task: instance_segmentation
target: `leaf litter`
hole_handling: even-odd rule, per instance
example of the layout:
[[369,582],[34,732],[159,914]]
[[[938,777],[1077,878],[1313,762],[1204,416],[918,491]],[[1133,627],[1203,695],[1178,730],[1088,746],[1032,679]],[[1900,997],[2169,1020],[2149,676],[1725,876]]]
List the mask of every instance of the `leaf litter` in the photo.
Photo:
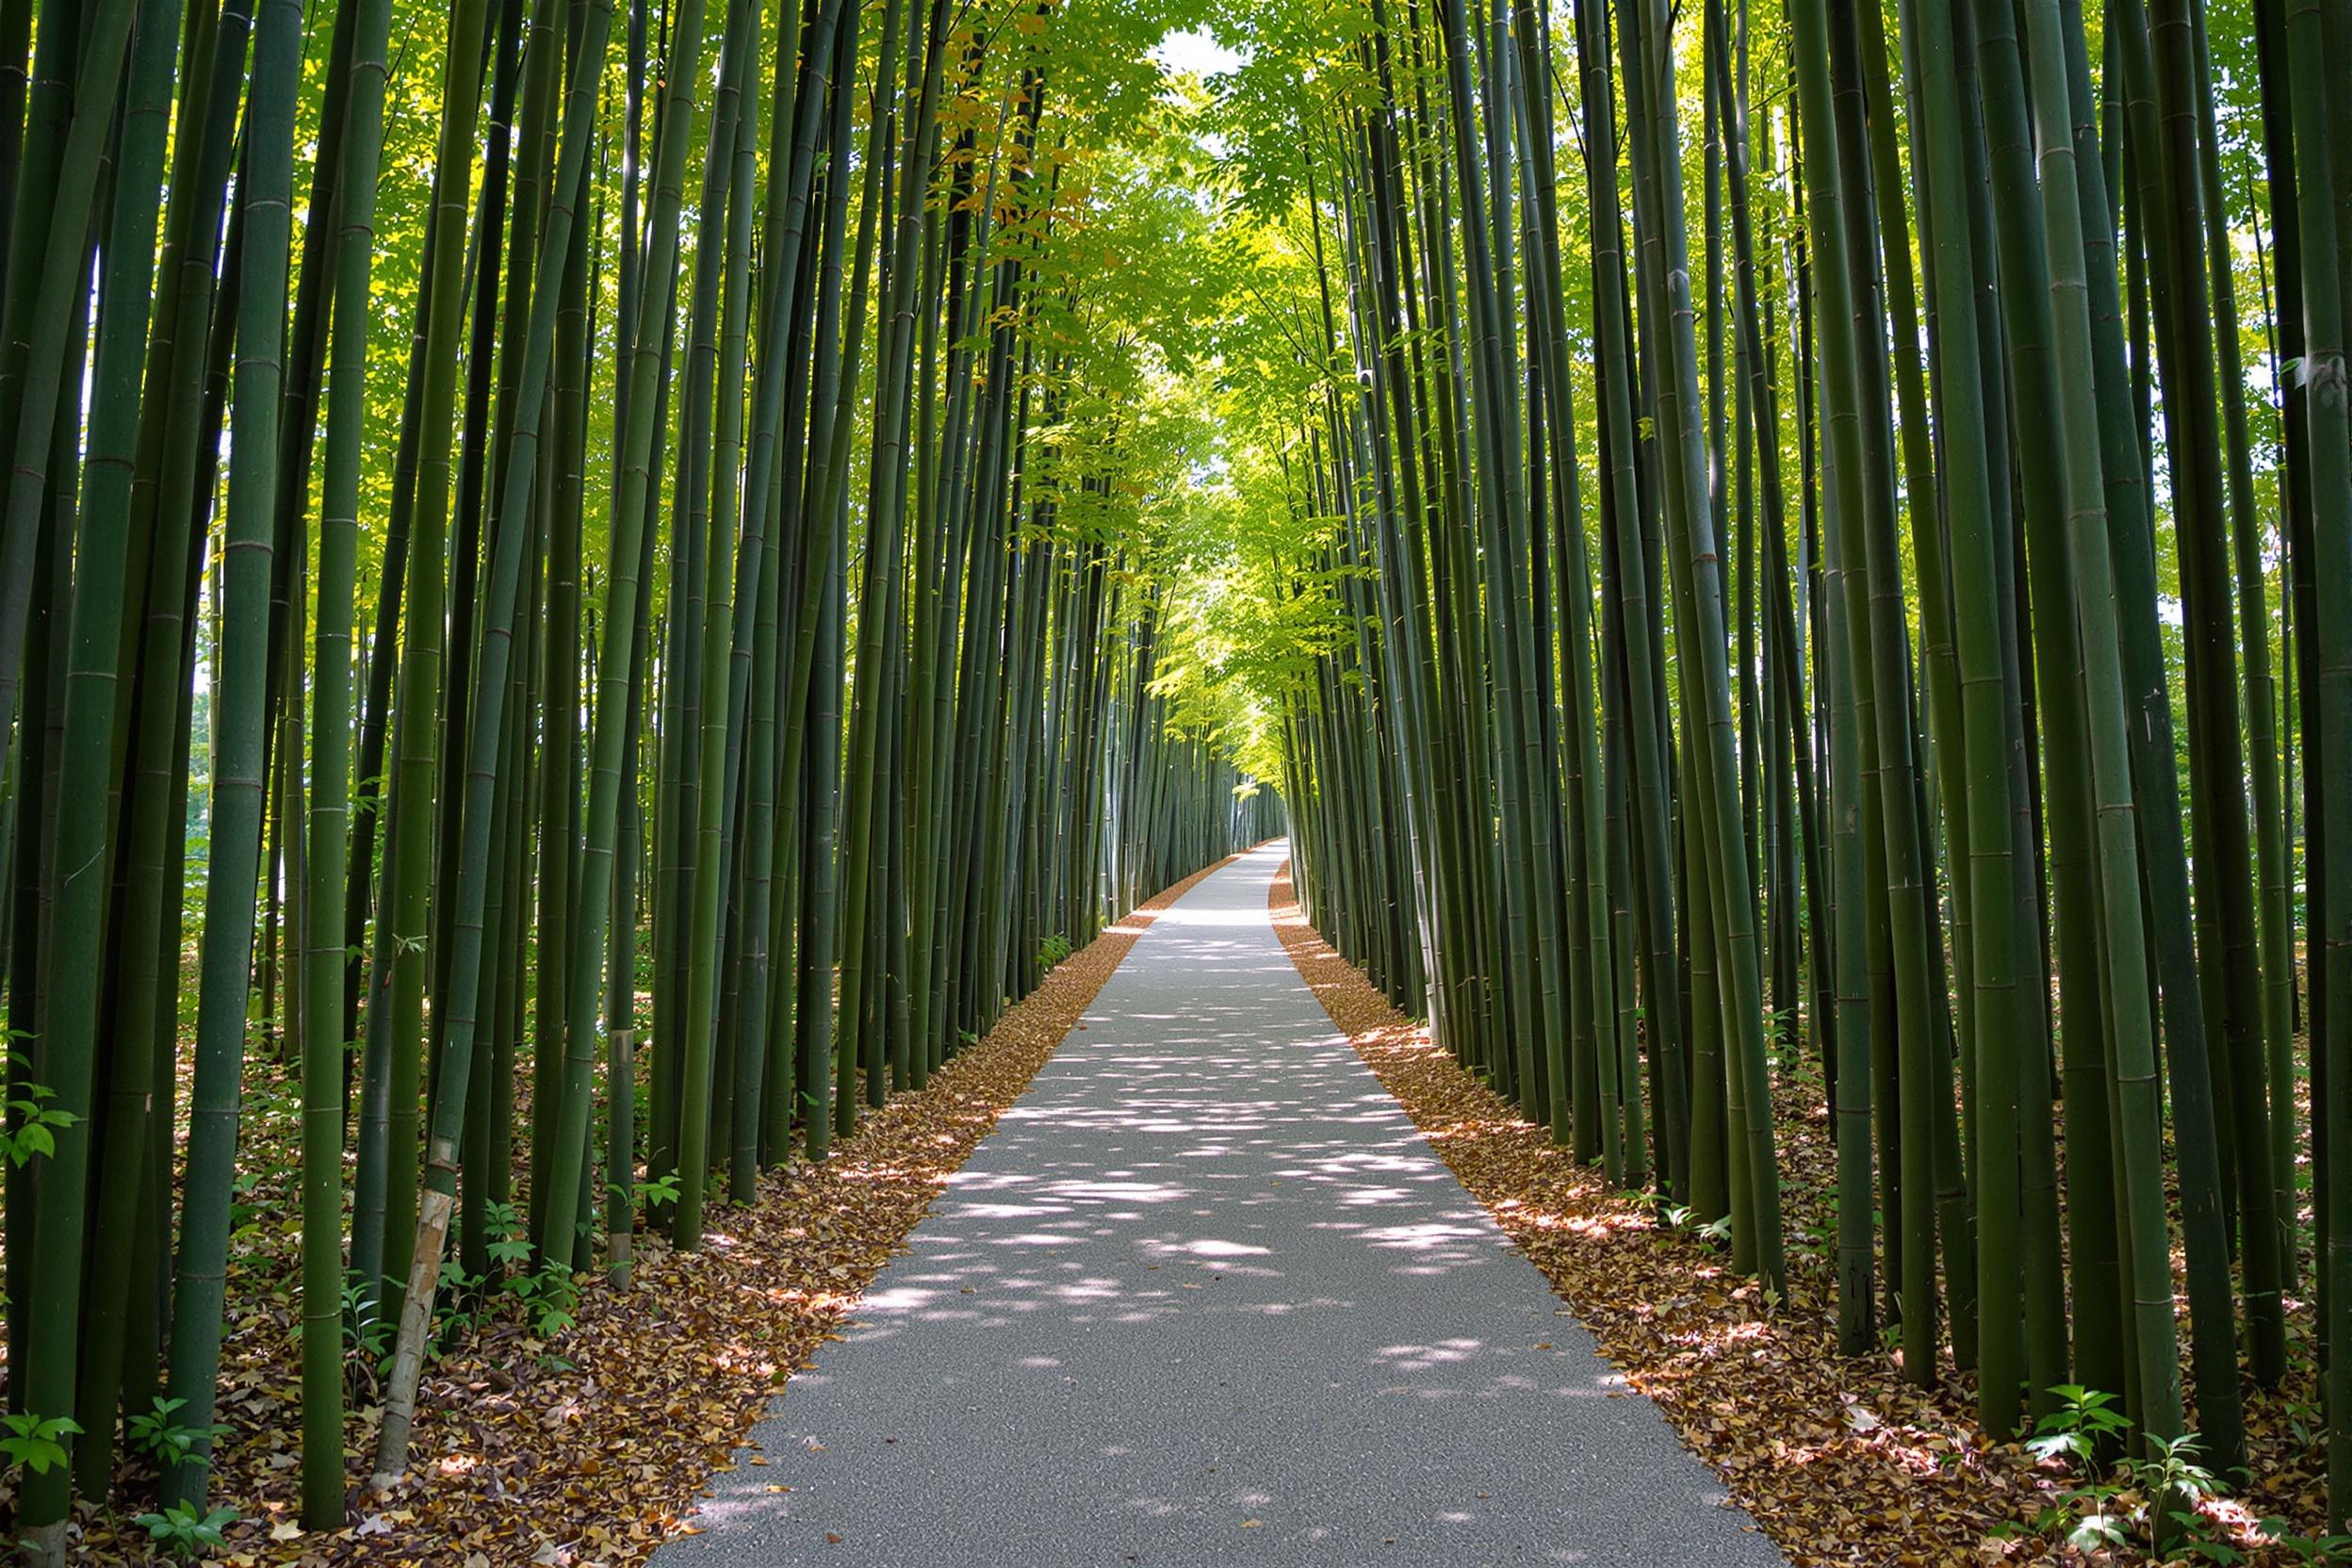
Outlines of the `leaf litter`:
[[[345,1419],[349,1506],[344,1528],[314,1531],[301,1527],[297,1231],[284,1233],[246,1266],[261,1273],[224,1331],[214,1500],[241,1513],[215,1560],[237,1568],[630,1568],[672,1535],[697,1533],[691,1518],[710,1476],[739,1463],[789,1465],[742,1449],[752,1426],[825,1340],[841,1337],[865,1290],[941,1190],[1062,1041],[1154,916],[1223,864],[1222,859],[1156,895],[1049,972],[1039,987],[918,1090],[892,1096],[820,1164],[797,1158],[762,1177],[757,1206],[713,1208],[702,1250],[678,1252],[640,1230],[631,1285],[583,1276],[574,1327],[542,1341],[515,1322],[495,1321],[428,1366],[420,1390],[408,1474],[385,1490],[368,1480],[381,1407],[360,1403]],[[82,1504],[72,1527],[72,1561],[111,1565],[165,1561],[130,1513]]]
[[[2089,1558],[2037,1532],[2036,1523],[2074,1484],[2055,1462],[2037,1462],[2020,1444],[1994,1444],[1973,1419],[1973,1380],[1946,1366],[1935,1391],[1903,1382],[1897,1356],[1840,1357],[1828,1248],[1806,1242],[1834,1233],[1835,1158],[1819,1085],[1784,1081],[1777,1089],[1791,1298],[1776,1305],[1698,1234],[1664,1223],[1651,1200],[1612,1187],[1465,1069],[1319,936],[1300,912],[1286,863],[1268,894],[1273,923],[1297,969],[1342,1032],[1461,1181],[1596,1339],[1628,1390],[1647,1396],[1770,1540],[1800,1568],[2049,1562],[2119,1565],[2149,1560],[2118,1550]],[[2248,1564],[2304,1560],[2287,1546],[2266,1546],[2256,1521],[2281,1517],[2308,1528],[2324,1515],[2324,1490],[2311,1447],[2295,1430],[2315,1396],[2307,1355],[2279,1393],[2246,1395],[2251,1478],[2243,1500],[2204,1505],[2215,1544]]]

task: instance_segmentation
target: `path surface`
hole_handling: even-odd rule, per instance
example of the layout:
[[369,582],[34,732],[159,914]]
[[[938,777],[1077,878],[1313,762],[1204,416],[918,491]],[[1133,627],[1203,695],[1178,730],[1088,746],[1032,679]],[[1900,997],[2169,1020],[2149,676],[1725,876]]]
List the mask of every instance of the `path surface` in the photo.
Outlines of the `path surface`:
[[1782,1562],[1664,1423],[1621,1379],[1335,1030],[1281,947],[1267,914],[1268,887],[1284,856],[1280,843],[1245,855],[1156,918],[1070,1037],[874,1283],[845,1340],[826,1347],[754,1432],[770,1463],[718,1476],[694,1535],[662,1547],[657,1568],[978,1568],[1097,1565],[1576,1563],[1740,1568]]

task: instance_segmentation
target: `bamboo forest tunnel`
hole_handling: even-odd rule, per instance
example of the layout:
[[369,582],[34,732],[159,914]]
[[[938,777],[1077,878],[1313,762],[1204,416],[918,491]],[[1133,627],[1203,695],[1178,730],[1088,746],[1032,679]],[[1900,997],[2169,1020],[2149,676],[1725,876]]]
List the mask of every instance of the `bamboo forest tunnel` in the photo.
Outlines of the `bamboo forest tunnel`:
[[[0,933],[8,956],[6,1508],[33,1560],[443,1549],[368,1500],[464,1485],[410,1462],[455,1357],[526,1330],[548,1377],[587,1304],[628,1313],[632,1271],[838,1159],[1139,904],[1230,854],[1281,836],[1313,927],[1460,1068],[1663,1239],[1711,1254],[1774,1333],[1819,1320],[1854,1386],[1930,1389],[1980,1446],[2121,1535],[2312,1550],[2352,1512],[2352,12],[2321,0],[0,0],[0,419],[12,433],[0,539]],[[2297,1538],[2277,1545],[2207,1498],[2207,1478]],[[2085,1500],[2119,1460],[2126,1507]]]

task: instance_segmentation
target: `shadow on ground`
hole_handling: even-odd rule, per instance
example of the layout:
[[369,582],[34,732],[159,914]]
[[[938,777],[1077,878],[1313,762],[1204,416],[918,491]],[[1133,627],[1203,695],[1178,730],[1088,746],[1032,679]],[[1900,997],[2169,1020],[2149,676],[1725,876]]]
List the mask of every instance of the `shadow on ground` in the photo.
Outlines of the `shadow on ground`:
[[1647,1404],[1637,1398],[1369,1073],[1298,976],[1266,918],[1266,889],[1283,855],[1280,844],[1246,856],[1159,916],[1071,1035],[867,1293],[846,1339],[826,1348],[754,1433],[766,1460],[717,1478],[693,1535],[662,1549],[663,1568],[721,1564],[988,1565],[1430,1562],[1764,1565],[1780,1561]]

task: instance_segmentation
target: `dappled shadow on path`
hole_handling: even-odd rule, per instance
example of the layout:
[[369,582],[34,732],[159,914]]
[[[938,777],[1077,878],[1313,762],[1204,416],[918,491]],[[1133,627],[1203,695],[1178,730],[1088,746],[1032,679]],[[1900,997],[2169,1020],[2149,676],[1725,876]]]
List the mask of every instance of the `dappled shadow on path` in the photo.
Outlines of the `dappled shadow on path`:
[[1265,895],[1278,855],[1247,858],[1161,918],[862,1301],[847,1340],[824,1351],[760,1433],[772,1457],[756,1485],[723,1486],[699,1521],[711,1534],[664,1550],[664,1560],[866,1563],[1209,1563],[1240,1555],[1276,1562],[1643,1562],[1683,1560],[1654,1527],[1661,1511],[1728,1544],[1725,1565],[1767,1562],[1651,1412],[1624,1400],[1623,1381],[1442,1163],[1303,986],[1267,923]]

